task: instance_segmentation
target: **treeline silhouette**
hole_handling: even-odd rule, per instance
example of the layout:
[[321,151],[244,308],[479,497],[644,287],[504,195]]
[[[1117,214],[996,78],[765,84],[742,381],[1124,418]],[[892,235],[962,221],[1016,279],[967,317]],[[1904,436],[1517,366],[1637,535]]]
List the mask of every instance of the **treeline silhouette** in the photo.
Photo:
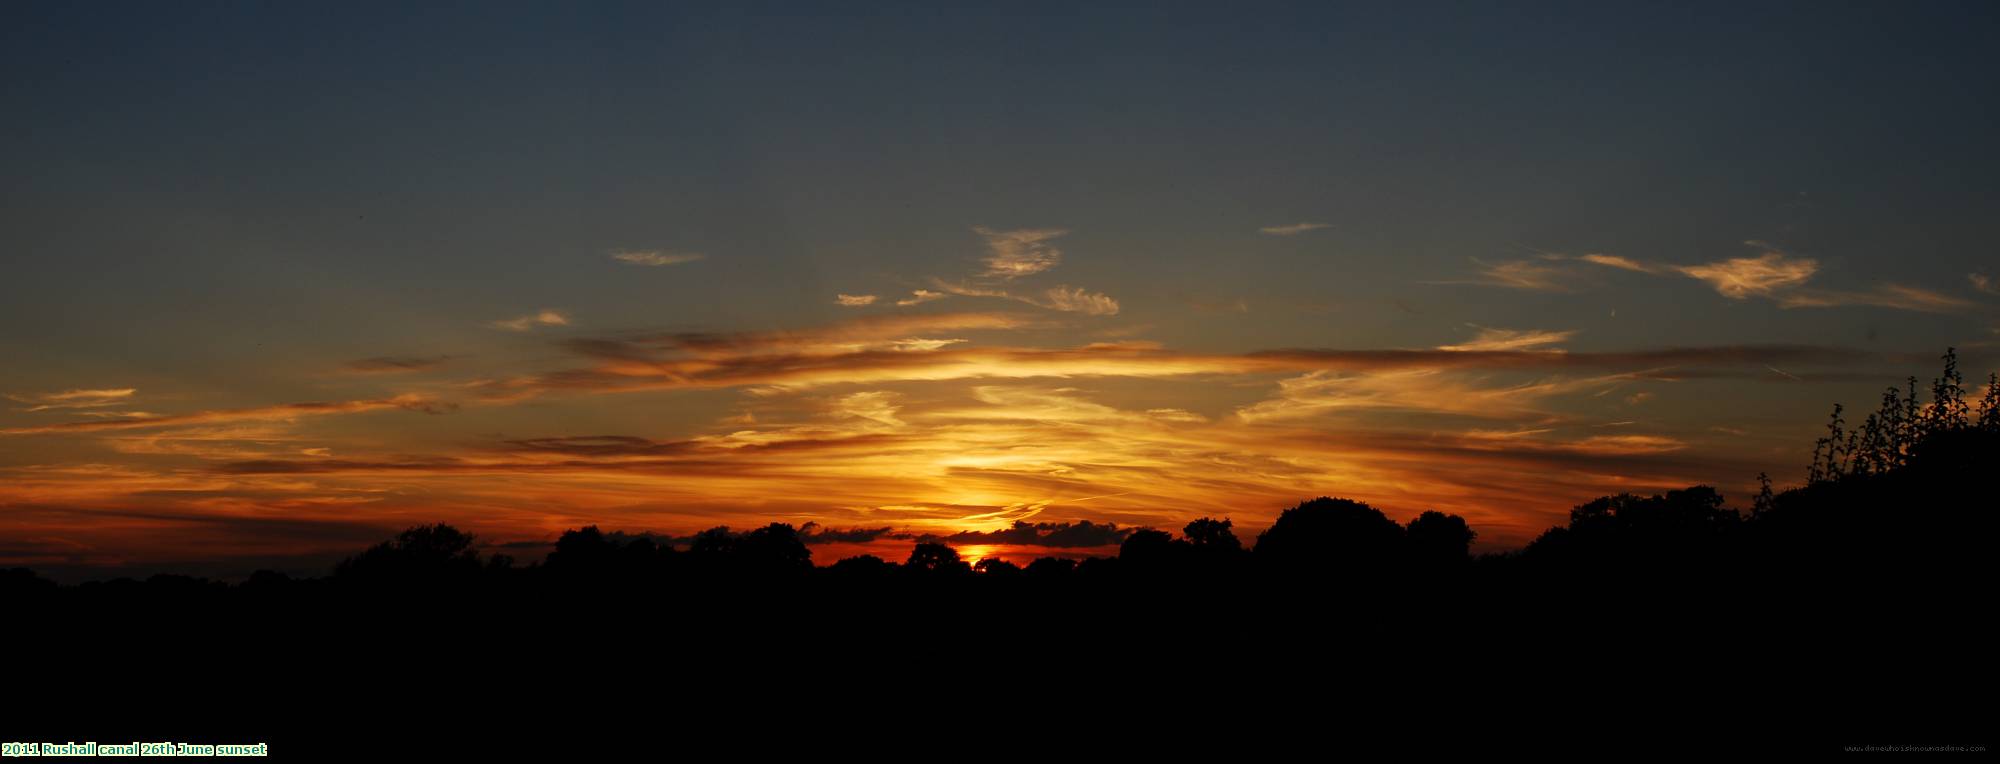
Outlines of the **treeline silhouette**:
[[[1065,653],[1022,669],[1071,682],[1113,678],[1129,689],[1230,694],[1225,675],[1284,684],[1290,676],[1371,689],[1377,702],[1437,702],[1447,686],[1462,700],[1472,677],[1501,695],[1562,686],[1570,710],[1603,724],[1666,725],[1677,699],[1742,714],[1676,730],[1689,738],[1725,732],[1824,746],[1873,740],[1862,731],[1953,732],[1976,717],[1953,688],[1993,678],[1983,614],[1991,602],[1995,470],[2000,467],[2000,378],[1989,377],[1976,416],[1950,350],[1928,403],[1892,388],[1858,430],[1846,430],[1839,406],[1801,486],[1774,492],[1769,481],[1742,511],[1709,486],[1588,500],[1519,551],[1471,555],[1477,532],[1461,517],[1428,510],[1401,524],[1365,503],[1321,496],[1285,510],[1269,528],[1245,542],[1229,518],[1198,518],[1179,529],[1126,532],[1115,557],[965,560],[948,544],[920,540],[901,561],[860,554],[817,567],[801,529],[780,522],[742,532],[716,527],[677,544],[587,526],[562,533],[544,560],[522,565],[504,554],[480,555],[473,536],[446,524],[414,527],[343,561],[325,578],[296,578],[263,570],[236,584],[173,575],[59,586],[23,568],[0,572],[0,596],[18,612],[117,613],[145,624],[191,619],[200,630],[152,632],[161,652],[121,647],[129,669],[216,653],[217,624],[238,624],[226,648],[289,671],[295,683],[332,683],[384,660],[406,677],[476,661],[517,662],[523,653],[672,654],[688,676],[738,690],[839,669],[847,659],[866,671],[964,661],[967,649],[1003,662],[1011,645]],[[1632,715],[1591,706],[1593,697],[1622,697]],[[1134,673],[1144,660],[1171,661],[1176,671]],[[1123,650],[1124,663],[1093,657]]]

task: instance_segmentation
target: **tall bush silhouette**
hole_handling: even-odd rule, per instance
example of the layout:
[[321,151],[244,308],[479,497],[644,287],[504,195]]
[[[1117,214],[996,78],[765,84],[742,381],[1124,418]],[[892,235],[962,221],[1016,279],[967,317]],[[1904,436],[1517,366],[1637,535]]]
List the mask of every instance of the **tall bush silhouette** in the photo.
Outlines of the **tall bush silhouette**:
[[1908,466],[1915,451],[1928,441],[1975,429],[2000,431],[2000,376],[1991,375],[1976,418],[1972,414],[1955,348],[1949,348],[1942,357],[1943,371],[1932,383],[1929,404],[1920,403],[1916,376],[1908,377],[1906,393],[1891,387],[1883,393],[1878,410],[1868,415],[1858,430],[1847,430],[1843,416],[1844,406],[1835,404],[1827,426],[1827,434],[1816,441],[1807,476],[1807,484],[1838,480],[1854,476],[1881,474]]

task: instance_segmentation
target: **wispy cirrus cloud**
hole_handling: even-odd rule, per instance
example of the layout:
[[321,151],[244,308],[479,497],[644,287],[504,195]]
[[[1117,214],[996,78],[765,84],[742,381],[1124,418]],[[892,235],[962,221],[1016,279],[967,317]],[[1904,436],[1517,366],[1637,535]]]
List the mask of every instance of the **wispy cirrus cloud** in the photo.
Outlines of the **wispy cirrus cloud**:
[[22,411],[35,412],[57,410],[97,408],[127,404],[138,391],[134,388],[108,388],[104,389],[75,389],[52,393],[30,394],[9,394],[3,397],[16,402],[30,405]]
[[1536,349],[1544,349],[1548,352],[1563,352],[1555,349],[1547,349],[1543,346],[1565,342],[1579,332],[1575,330],[1558,331],[1502,329],[1472,325],[1480,331],[1473,339],[1463,343],[1439,346],[1438,350],[1462,352],[1489,351],[1506,351]]
[[912,290],[910,297],[899,300],[894,304],[898,306],[907,307],[943,299],[949,296],[945,293],[923,289]]
[[1677,438],[1658,435],[1601,435],[1572,440],[1552,439],[1539,437],[1552,430],[1543,429],[1516,433],[1499,433],[1473,432],[1464,434],[1461,441],[1469,448],[1479,448],[1486,445],[1514,450],[1557,452],[1568,452],[1601,456],[1636,456],[1668,453],[1685,449],[1689,444]]
[[1636,260],[1623,256],[1599,253],[1590,253],[1575,258],[1581,261],[1609,267],[1643,273],[1654,274],[1662,273],[1668,267]]
[[947,294],[963,296],[1008,299],[1056,311],[1083,313],[1087,315],[1116,315],[1120,309],[1118,301],[1108,295],[1066,285],[1047,288],[1039,292],[1015,292],[1004,289],[933,280],[933,285]]
[[1675,266],[1674,270],[1687,276],[1706,282],[1721,295],[1739,300],[1754,296],[1769,296],[1775,293],[1803,285],[1819,270],[1818,262],[1811,258],[1789,256],[1781,252],[1771,251],[1755,257],[1735,258],[1693,266]]
[[[683,332],[647,335],[612,342],[634,348],[682,351],[705,357],[766,353],[815,354],[853,352],[880,349],[913,337],[937,332],[996,331],[1049,328],[1056,324],[1027,314],[1003,312],[965,312],[922,315],[875,315],[845,320],[830,324],[794,330],[734,332]],[[579,340],[566,343],[573,349],[592,347],[607,340]]]
[[358,359],[346,362],[341,366],[348,372],[360,374],[387,374],[425,371],[437,368],[451,361],[450,356],[386,356]]
[[2000,283],[1996,283],[1991,277],[1983,273],[1975,272],[1967,275],[1968,280],[1975,290],[1989,294],[2000,295]]
[[1302,222],[1291,224],[1267,226],[1259,229],[1262,234],[1277,236],[1293,236],[1319,229],[1331,228],[1333,224],[1316,222]]
[[859,420],[881,427],[893,429],[908,426],[896,416],[901,407],[896,402],[898,394],[887,391],[863,391],[840,396],[834,401],[829,414],[837,418]]
[[525,332],[544,326],[566,326],[572,323],[570,317],[563,311],[552,309],[545,309],[532,313],[514,318],[489,322],[488,326],[510,331]]
[[1388,410],[1495,419],[1510,419],[1540,413],[1534,404],[1549,397],[1589,390],[1606,389],[1630,379],[1618,374],[1575,378],[1552,378],[1506,385],[1496,385],[1449,374],[1444,367],[1416,368],[1387,370],[1316,370],[1278,382],[1278,389],[1271,398],[1237,409],[1236,416],[1246,422],[1267,422],[1300,419],[1353,411]]
[[965,332],[1050,327],[1046,321],[1005,312],[874,316],[816,328],[773,332],[689,333],[569,339],[561,345],[595,365],[511,378],[475,380],[460,387],[466,393],[493,402],[556,392],[590,393],[737,387],[783,391],[830,385],[981,379],[1235,375],[1414,369],[1613,373],[1659,379],[1714,377],[1762,378],[1765,363],[1806,368],[1864,363],[1874,356],[1842,349],[1793,346],[1735,346],[1667,349],[1625,353],[1552,352],[1546,347],[1569,335],[1559,332],[1534,331],[1487,335],[1452,350],[1355,350],[1283,349],[1234,354],[1187,353],[1139,342],[1096,343],[1074,348],[1009,347],[968,344]]
[[1176,296],[1177,300],[1198,312],[1213,314],[1227,313],[1246,314],[1250,312],[1249,302],[1243,298],[1228,298],[1212,297],[1204,295],[1184,293]]
[[1490,263],[1477,258],[1471,258],[1478,271],[1477,279],[1421,282],[1433,284],[1455,284],[1498,287],[1534,291],[1564,292],[1575,289],[1577,278],[1573,271],[1556,263],[1560,256],[1542,256],[1542,257],[1511,260]]
[[1921,288],[1889,283],[1864,291],[1851,291],[1808,289],[1794,291],[1777,297],[1778,305],[1787,308],[1814,307],[1870,306],[1931,313],[1953,313],[1977,307],[1972,301]]
[[308,402],[249,408],[210,410],[185,414],[130,417],[0,429],[0,435],[22,435],[76,433],[201,425],[232,422],[288,420],[297,418],[393,409],[400,409],[436,414],[456,409],[456,405],[422,394],[406,394],[384,399]]
[[986,268],[982,277],[1010,280],[1043,272],[1055,267],[1061,262],[1062,252],[1048,242],[1069,233],[1064,229],[1034,229],[998,230],[976,225],[972,230],[985,239],[988,254],[982,259]]
[[868,306],[874,304],[878,299],[876,295],[852,295],[851,294],[836,294],[836,304],[847,307],[859,307]]
[[1090,315],[1116,315],[1120,309],[1119,302],[1106,294],[1092,292],[1078,287],[1058,286],[1046,290],[1042,293],[1039,300],[1023,300],[1050,309],[1068,312],[1078,312]]
[[[1731,258],[1698,265],[1677,265],[1642,261],[1615,255],[1591,254],[1574,258],[1582,262],[1648,274],[1678,274],[1705,282],[1719,294],[1739,301],[1755,297],[1770,299],[1782,308],[1806,308],[1868,306],[1921,312],[1950,313],[1977,308],[1977,303],[1933,290],[1889,282],[1860,290],[1839,290],[1814,287],[1808,284],[1821,271],[1817,259],[1792,255],[1767,242],[1752,240],[1743,243],[1765,251],[1754,257]],[[1968,276],[1975,289],[1986,289],[1988,285],[1979,273]]]
[[[1096,315],[1116,315],[1120,309],[1119,301],[1106,294],[1068,285],[1061,285],[1036,289],[1010,286],[1015,280],[1047,271],[1061,262],[1062,252],[1047,242],[1068,233],[1062,229],[1024,229],[1003,231],[977,226],[972,229],[986,240],[988,254],[983,260],[986,269],[970,279],[954,282],[935,277],[929,279],[932,289],[914,289],[907,298],[896,300],[895,306],[908,307],[956,296],[1007,299],[1051,310]],[[862,306],[873,304],[879,299],[874,295],[838,295],[839,305]]]
[[678,265],[706,259],[705,253],[674,252],[658,250],[619,250],[611,253],[610,258],[631,265],[654,267],[660,267]]

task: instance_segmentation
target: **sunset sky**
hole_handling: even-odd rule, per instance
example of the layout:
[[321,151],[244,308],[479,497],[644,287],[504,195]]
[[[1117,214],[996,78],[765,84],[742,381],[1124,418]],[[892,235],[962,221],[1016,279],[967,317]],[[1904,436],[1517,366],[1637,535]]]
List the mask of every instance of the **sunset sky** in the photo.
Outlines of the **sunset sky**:
[[308,573],[410,525],[446,521],[478,534],[488,549],[531,559],[562,530],[583,525],[680,537],[714,525],[813,524],[816,562],[867,552],[898,560],[921,535],[950,536],[969,556],[1109,553],[1101,523],[1174,529],[1199,516],[1232,517],[1246,541],[1286,507],[1322,494],[1368,501],[1400,521],[1432,508],[1465,516],[1487,552],[1517,547],[1591,497],[1712,483],[1743,507],[1759,470],[1796,485],[1832,403],[1868,409],[1888,383],[1935,375],[1948,345],[1978,381],[2000,366],[2000,152],[2000,14],[1992,3],[1570,4],[1026,5],[478,4],[6,3],[0,13],[0,562],[72,577],[173,570],[235,577],[261,566]]

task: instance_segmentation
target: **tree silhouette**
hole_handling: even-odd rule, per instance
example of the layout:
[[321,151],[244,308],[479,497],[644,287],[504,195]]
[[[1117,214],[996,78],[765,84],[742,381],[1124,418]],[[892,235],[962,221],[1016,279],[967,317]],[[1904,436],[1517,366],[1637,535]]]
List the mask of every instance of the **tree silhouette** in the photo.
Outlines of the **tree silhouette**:
[[1418,564],[1433,567],[1460,565],[1469,559],[1470,546],[1477,535],[1460,516],[1433,511],[1426,511],[1410,521],[1406,529],[1406,537],[1412,560]]
[[904,565],[905,569],[916,573],[936,576],[951,575],[970,572],[970,568],[961,558],[956,550],[945,544],[933,542],[923,542],[916,544]]
[[570,569],[582,571],[598,571],[610,568],[616,550],[597,526],[593,525],[576,530],[567,531],[560,536],[553,551],[548,555],[546,563],[550,568],[559,570]]
[[1130,567],[1139,567],[1151,572],[1162,572],[1179,567],[1185,559],[1185,553],[1191,549],[1188,542],[1174,539],[1171,535],[1163,531],[1152,529],[1141,529],[1130,534],[1120,546],[1119,561]]
[[742,564],[763,572],[776,573],[793,573],[811,570],[811,550],[804,544],[793,526],[783,523],[773,523],[744,534],[738,538],[732,551]]
[[1183,534],[1187,541],[1198,550],[1210,554],[1239,552],[1242,548],[1241,543],[1232,530],[1232,521],[1226,518],[1219,520],[1204,517],[1193,521],[1184,526]]
[[1000,558],[985,558],[978,561],[973,567],[975,572],[1004,579],[1009,579],[1023,574],[1023,570],[1020,566]]
[[335,577],[362,580],[417,582],[468,576],[481,570],[477,552],[471,548],[475,537],[445,524],[412,527],[390,541],[384,542],[338,564],[334,572]]
[[827,572],[833,579],[851,586],[858,586],[884,580],[896,571],[897,566],[875,555],[866,554],[841,559],[829,567]]
[[1077,567],[1076,561],[1068,558],[1044,557],[1031,561],[1024,571],[1029,578],[1046,581],[1066,579]]
[[1321,497],[1285,510],[1269,529],[1260,534],[1253,551],[1259,561],[1295,572],[1380,569],[1402,556],[1404,536],[1403,528],[1369,505],[1351,500]]

